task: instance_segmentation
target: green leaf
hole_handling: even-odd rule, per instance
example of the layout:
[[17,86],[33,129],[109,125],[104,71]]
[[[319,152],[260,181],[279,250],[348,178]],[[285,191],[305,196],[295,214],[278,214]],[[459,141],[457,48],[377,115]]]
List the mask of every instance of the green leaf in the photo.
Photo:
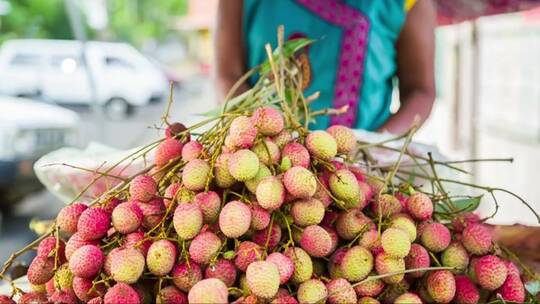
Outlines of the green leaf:
[[[315,40],[306,38],[299,38],[293,39],[284,42],[283,47],[283,55],[286,59],[291,56],[296,52],[301,49],[315,42]],[[271,71],[271,67],[268,59],[263,63],[261,64],[260,69],[260,74],[265,74]],[[277,61],[279,57],[279,48],[276,48],[273,53],[273,61]]]
[[540,291],[540,281],[536,281],[530,281],[526,283],[525,284],[525,288],[531,295],[536,296]]
[[[478,196],[476,197],[454,200],[451,202],[459,212],[471,212],[477,209],[480,203],[482,196]],[[435,212],[442,213],[448,213],[440,206],[442,205],[438,204],[436,205],[435,206]]]

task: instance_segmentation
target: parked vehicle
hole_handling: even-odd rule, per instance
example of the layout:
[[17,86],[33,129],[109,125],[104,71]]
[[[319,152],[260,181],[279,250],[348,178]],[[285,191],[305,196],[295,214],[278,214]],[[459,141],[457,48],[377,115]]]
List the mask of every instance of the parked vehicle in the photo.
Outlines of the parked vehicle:
[[31,100],[0,95],[0,208],[4,209],[12,205],[26,195],[42,188],[33,171],[33,164],[38,158],[47,153],[67,145],[73,145],[77,143],[79,116],[75,112],[55,105]]
[[167,79],[161,69],[132,46],[124,43],[98,42],[86,42],[84,50],[86,62],[82,60],[83,45],[80,41],[67,40],[23,39],[6,41],[0,49],[0,94],[28,97],[35,97],[61,104],[80,105],[89,105],[93,102],[90,78],[95,85],[96,102],[105,106],[105,111],[113,118],[122,118],[131,113],[136,106],[141,106],[160,101],[166,96],[168,87]]

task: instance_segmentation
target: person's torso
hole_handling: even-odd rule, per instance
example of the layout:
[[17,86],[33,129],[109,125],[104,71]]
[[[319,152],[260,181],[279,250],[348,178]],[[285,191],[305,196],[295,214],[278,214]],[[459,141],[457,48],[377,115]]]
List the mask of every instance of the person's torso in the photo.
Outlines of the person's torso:
[[392,91],[392,80],[396,73],[397,63],[396,42],[406,17],[404,0],[244,0],[243,26],[248,68],[254,67],[266,59],[265,44],[270,43],[274,48],[277,43],[277,26],[285,25],[285,38],[308,37],[318,40],[306,50],[310,68],[309,83],[305,95],[320,91],[320,97],[310,105],[313,111],[329,107],[338,108],[348,104],[349,110],[346,114],[330,118],[326,116],[318,117],[314,128],[324,128],[331,124],[343,124],[362,129],[374,130],[381,126],[389,117]]

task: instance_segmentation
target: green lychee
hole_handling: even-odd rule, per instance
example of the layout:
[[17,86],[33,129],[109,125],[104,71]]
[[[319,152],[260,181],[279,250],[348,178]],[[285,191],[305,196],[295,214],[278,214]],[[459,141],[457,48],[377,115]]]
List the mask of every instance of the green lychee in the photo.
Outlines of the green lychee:
[[401,229],[393,228],[388,228],[382,233],[381,240],[381,244],[384,250],[388,255],[399,258],[403,258],[407,256],[409,252],[411,246],[411,242],[407,233]]
[[315,177],[312,172],[305,168],[299,166],[295,166],[286,171],[283,177],[283,183],[288,192],[295,198],[309,198],[313,196],[316,191],[317,187],[317,181]]
[[269,299],[273,298],[276,294],[278,290],[279,286],[280,278],[279,272],[277,266],[272,263],[265,261],[258,261],[250,264],[247,269],[246,273],[246,277],[247,283],[251,292],[257,296],[262,298]]
[[306,281],[312,277],[313,271],[313,266],[311,258],[302,248],[296,247],[290,247],[283,253],[293,261],[295,269],[293,274],[291,278],[291,282],[298,284]]
[[236,180],[241,181],[246,181],[251,179],[255,177],[259,169],[259,159],[255,153],[249,150],[244,149],[236,152],[232,154],[228,161],[228,166],[229,172]]
[[182,182],[185,187],[190,190],[195,191],[199,191],[204,189],[207,183],[209,177],[210,171],[210,165],[206,161],[199,159],[193,159],[186,164],[183,170],[182,175]]
[[346,169],[341,169],[330,175],[329,182],[330,189],[333,194],[339,199],[344,202],[345,208],[349,209],[357,207],[364,204],[363,202],[365,198],[360,188],[357,180],[354,174],[350,171]]
[[328,291],[324,283],[317,279],[311,279],[301,283],[298,288],[297,297],[300,303],[313,304],[320,303],[324,303],[328,295]]
[[294,223],[301,227],[307,227],[305,226],[315,225],[319,224],[322,220],[325,214],[325,208],[323,203],[316,199],[312,198],[305,200],[298,200],[293,203],[291,208],[290,213],[293,217]]
[[306,147],[312,156],[324,160],[329,160],[334,157],[337,153],[337,149],[338,149],[336,140],[328,133],[325,131],[318,130],[320,131],[314,131],[308,134],[305,141]]
[[281,181],[277,177],[273,176],[269,176],[262,179],[259,183],[256,190],[256,196],[258,204],[263,208],[271,211],[280,208],[283,203],[285,199],[285,189]]

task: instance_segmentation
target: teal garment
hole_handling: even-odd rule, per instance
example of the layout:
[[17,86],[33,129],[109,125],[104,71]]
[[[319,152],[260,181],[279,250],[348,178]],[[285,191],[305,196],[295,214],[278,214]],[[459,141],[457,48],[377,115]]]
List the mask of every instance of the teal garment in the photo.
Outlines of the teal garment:
[[[319,40],[308,49],[312,78],[305,93],[307,96],[319,90],[321,96],[310,105],[313,110],[332,107],[335,93],[334,89],[341,51],[344,28],[326,21],[295,0],[244,0],[243,15],[243,27],[248,69],[253,67],[266,60],[265,44],[270,43],[274,48],[277,43],[277,26],[285,25],[285,38],[298,33]],[[369,130],[376,130],[389,118],[393,81],[397,68],[397,62],[395,44],[404,23],[406,16],[403,0],[345,0],[340,3],[345,3],[359,11],[366,17],[369,23],[368,39],[364,59],[364,69],[358,95],[359,99],[356,120],[352,122],[354,127]],[[314,129],[326,128],[331,121],[325,116],[317,119]]]

